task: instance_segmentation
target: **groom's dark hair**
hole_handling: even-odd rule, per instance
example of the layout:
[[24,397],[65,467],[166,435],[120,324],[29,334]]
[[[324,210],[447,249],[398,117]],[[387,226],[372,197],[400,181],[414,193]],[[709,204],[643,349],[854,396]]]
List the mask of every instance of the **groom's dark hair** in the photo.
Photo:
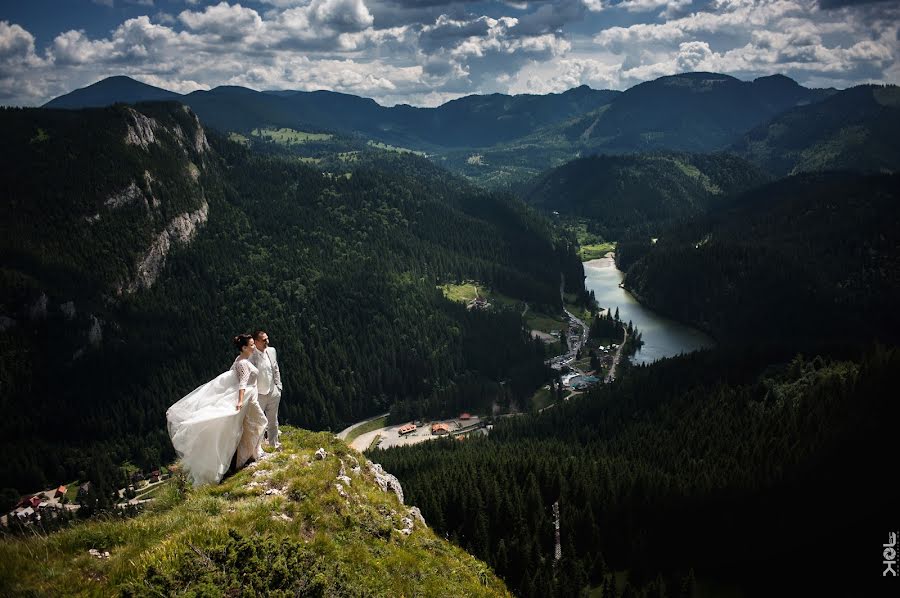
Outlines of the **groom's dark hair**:
[[256,340],[266,331],[262,329],[257,329],[252,332],[252,336],[254,340]]

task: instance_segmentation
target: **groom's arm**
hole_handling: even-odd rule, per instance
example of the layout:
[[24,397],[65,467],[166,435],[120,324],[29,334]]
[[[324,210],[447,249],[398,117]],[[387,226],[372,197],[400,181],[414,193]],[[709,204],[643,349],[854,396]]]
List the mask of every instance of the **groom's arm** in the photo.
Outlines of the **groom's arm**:
[[277,359],[277,355],[276,350],[272,347],[268,348],[272,353],[271,357],[272,357],[274,383],[280,393],[282,390],[282,383],[280,374],[280,370]]

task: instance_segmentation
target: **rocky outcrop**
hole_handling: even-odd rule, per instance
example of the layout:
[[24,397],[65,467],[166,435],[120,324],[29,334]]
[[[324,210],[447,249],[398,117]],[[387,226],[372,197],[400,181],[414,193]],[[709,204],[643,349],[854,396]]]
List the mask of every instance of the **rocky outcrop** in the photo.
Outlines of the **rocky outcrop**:
[[88,333],[88,341],[91,346],[95,348],[99,346],[102,342],[103,336],[102,327],[102,323],[96,316],[92,315],[91,318],[91,324]]
[[125,139],[125,144],[136,145],[146,150],[153,144],[157,142],[156,131],[159,126],[155,120],[131,108],[127,108],[127,117],[128,121]]
[[142,202],[146,209],[150,207],[143,193],[133,180],[127,188],[110,196],[103,204],[111,209],[119,208],[124,206]]
[[198,210],[182,214],[174,218],[157,237],[143,257],[137,264],[137,271],[133,279],[126,285],[118,289],[119,295],[123,292],[130,294],[142,289],[148,289],[155,283],[165,264],[166,258],[172,246],[189,242],[195,235],[197,230],[207,221],[209,208],[208,204],[205,199]]
[[382,491],[386,492],[391,491],[396,495],[400,503],[404,503],[403,489],[398,479],[392,474],[385,472],[381,465],[369,462],[368,466],[370,473],[372,473],[376,482]]

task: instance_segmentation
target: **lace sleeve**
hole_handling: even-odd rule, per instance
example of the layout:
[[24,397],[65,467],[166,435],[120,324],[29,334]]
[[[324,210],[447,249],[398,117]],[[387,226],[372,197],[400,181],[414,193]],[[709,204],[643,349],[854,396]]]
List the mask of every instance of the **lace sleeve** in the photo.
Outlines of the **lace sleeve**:
[[250,366],[246,360],[240,360],[237,365],[237,372],[239,380],[239,389],[247,389],[250,377]]

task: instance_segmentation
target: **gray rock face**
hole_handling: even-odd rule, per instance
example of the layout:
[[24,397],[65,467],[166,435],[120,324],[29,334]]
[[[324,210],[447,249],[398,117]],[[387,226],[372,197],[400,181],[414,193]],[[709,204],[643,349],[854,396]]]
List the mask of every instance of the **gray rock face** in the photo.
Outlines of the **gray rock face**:
[[43,291],[35,302],[29,309],[29,313],[32,319],[43,319],[47,317],[48,305],[48,296]]
[[320,447],[315,453],[315,458],[319,460],[323,460],[325,459],[327,455],[326,451],[322,448]]
[[395,493],[400,503],[404,503],[403,489],[398,479],[392,474],[385,472],[383,468],[380,464],[376,464],[369,462],[369,470],[373,475],[377,484],[383,492],[391,491]]
[[90,345],[96,348],[101,344],[103,336],[102,331],[102,323],[97,317],[92,315],[91,318],[91,326],[88,332],[88,341]]
[[109,197],[103,204],[111,209],[115,209],[124,206],[142,202],[145,208],[149,208],[146,198],[136,183],[132,181],[127,188]]
[[137,265],[137,272],[133,280],[118,291],[131,294],[141,289],[148,289],[155,283],[165,264],[166,257],[173,244],[189,242],[195,235],[197,230],[208,220],[209,204],[204,200],[202,204],[198,210],[180,215],[174,218],[153,242],[147,252]]
[[415,507],[410,507],[409,512],[410,517],[411,517],[421,525],[424,527],[428,527],[421,512],[419,508],[414,506]]
[[155,132],[159,125],[156,121],[131,108],[127,108],[129,125],[128,123],[125,139],[126,144],[135,145],[147,150],[150,145],[157,142]]

